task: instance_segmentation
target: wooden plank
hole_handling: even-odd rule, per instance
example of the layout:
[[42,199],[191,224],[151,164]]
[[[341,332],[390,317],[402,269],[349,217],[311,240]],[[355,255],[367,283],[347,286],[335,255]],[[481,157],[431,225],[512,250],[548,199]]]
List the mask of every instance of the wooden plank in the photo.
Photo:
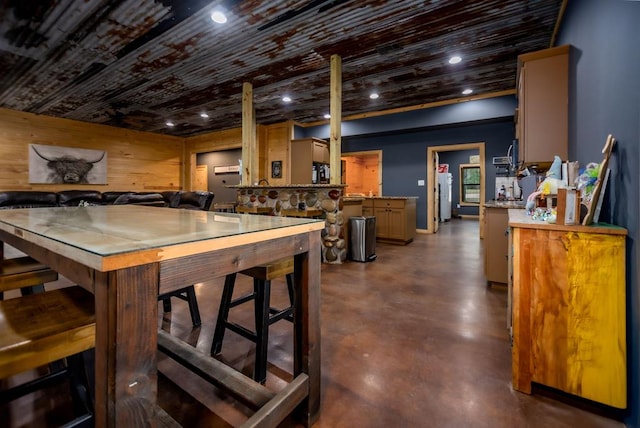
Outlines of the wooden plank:
[[330,137],[329,141],[330,157],[330,184],[341,184],[341,134],[342,112],[342,60],[341,56],[335,54],[331,56],[330,85]]
[[201,353],[191,346],[181,341],[164,331],[158,330],[158,344],[161,351],[191,371],[216,386],[226,391],[251,408],[258,409],[274,398],[274,393],[248,377],[208,355]]
[[[42,236],[38,234],[15,228],[0,222],[0,239],[28,254],[59,272],[54,264],[60,257],[50,253],[65,254],[67,260],[77,265],[85,265],[80,269],[89,272],[91,268],[102,271],[107,271],[125,268],[158,261],[179,258],[219,249],[226,249],[230,247],[240,246],[249,242],[255,243],[273,240],[282,237],[296,236],[324,228],[324,222],[318,221],[289,226],[281,228],[265,230],[248,234],[246,233],[211,239],[207,239],[159,248],[122,253],[104,257]],[[104,239],[108,239],[109,235],[105,234]],[[41,254],[42,258],[34,254]],[[30,247],[34,250],[25,250]],[[26,244],[25,240],[32,242]]]
[[176,421],[165,411],[161,407],[156,406],[157,424],[157,428],[182,428],[182,426]]
[[266,404],[257,411],[254,415],[241,425],[241,428],[274,427],[278,426],[308,394],[309,380],[308,376],[304,374],[300,374],[288,385]]
[[68,356],[93,348],[95,339],[95,323],[93,295],[75,286],[18,298],[0,301],[0,378],[5,378],[49,363]]
[[305,235],[295,235],[297,236],[272,239],[264,242],[234,247],[233,251],[210,251],[186,258],[174,259],[161,262],[160,273],[160,294],[176,290],[182,287],[250,268],[254,266],[273,262],[275,257],[279,258],[283,254],[294,254],[307,251],[309,247],[309,237]]
[[313,209],[301,210],[295,208],[291,209],[286,209],[282,210],[282,216],[288,217],[311,218],[319,217],[323,214],[323,210],[319,209]]
[[4,291],[43,284],[49,282],[55,281],[59,278],[57,272],[49,268],[31,257],[26,256],[6,259],[0,261],[0,291]]
[[248,185],[258,181],[258,162],[257,155],[255,114],[253,102],[253,88],[252,84],[248,82],[243,82],[242,99],[242,170],[243,168],[241,179],[243,185]]
[[[0,160],[0,188],[4,190],[35,190],[54,191],[77,189],[78,185],[64,184],[29,184],[28,145],[33,143],[107,151],[108,161],[108,189],[116,191],[143,191],[149,184],[159,189],[170,190],[180,184],[181,176],[183,138],[155,133],[142,132],[109,126],[4,109],[0,109],[0,145],[3,150],[3,156]],[[101,190],[105,185],[96,185],[95,190]]]
[[71,259],[55,254],[36,245],[25,241],[14,235],[0,229],[0,239],[8,244],[13,246],[17,249],[26,253],[38,261],[48,266],[56,272],[60,272],[65,271],[64,276],[73,282],[76,283],[89,291],[93,292],[93,270]]
[[530,318],[531,287],[529,278],[531,277],[531,265],[528,260],[537,249],[531,247],[529,242],[522,235],[522,229],[512,228],[513,238],[513,320],[512,329],[513,333],[512,354],[512,385],[515,390],[529,394],[531,393],[531,351]]
[[518,209],[509,209],[509,226],[514,227],[522,228],[539,229],[570,232],[580,232],[604,234],[617,235],[627,235],[627,229],[618,226],[602,223],[596,223],[588,226],[576,225],[567,225],[551,224],[544,221],[535,220],[526,214],[526,210]]
[[320,276],[314,273],[320,272],[320,258],[321,238],[319,233],[315,233],[309,236],[308,252],[294,256],[296,293],[295,292],[294,323],[294,377],[306,372],[309,377],[309,398],[303,401],[295,411],[297,419],[309,427],[317,420],[320,411],[321,389],[321,368],[320,364],[321,348],[320,325],[320,305],[321,297]]
[[114,428],[132,426],[132,421],[153,421],[156,413],[155,405],[157,397],[157,344],[156,335],[158,318],[157,290],[158,265],[151,263],[146,265],[106,273],[96,272],[95,296],[96,308],[95,413],[97,427],[110,427]]

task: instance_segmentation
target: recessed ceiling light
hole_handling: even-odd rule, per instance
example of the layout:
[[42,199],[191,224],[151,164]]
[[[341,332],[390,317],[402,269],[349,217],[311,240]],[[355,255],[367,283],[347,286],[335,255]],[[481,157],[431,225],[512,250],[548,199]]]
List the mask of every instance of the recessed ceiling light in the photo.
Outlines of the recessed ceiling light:
[[284,96],[282,99],[282,101],[288,103],[292,101],[292,99],[288,96]]
[[461,62],[462,60],[462,58],[461,57],[456,55],[451,57],[448,62],[451,64],[457,64]]
[[331,115],[330,117],[330,114],[324,114],[324,118],[326,119],[330,119]]
[[176,125],[173,122],[169,121],[167,121],[166,124],[166,126],[170,127],[174,127]]
[[227,22],[227,18],[225,14],[223,12],[219,11],[215,11],[211,13],[211,18],[214,22],[219,24],[223,24]]
[[468,88],[462,91],[463,96],[464,95],[468,95],[472,93],[473,91],[474,90]]
[[209,116],[207,113],[203,112],[204,113],[200,113],[200,117],[205,119],[210,117]]
[[371,98],[369,99],[375,99],[379,98],[379,94],[374,92],[375,93],[371,93],[369,97]]

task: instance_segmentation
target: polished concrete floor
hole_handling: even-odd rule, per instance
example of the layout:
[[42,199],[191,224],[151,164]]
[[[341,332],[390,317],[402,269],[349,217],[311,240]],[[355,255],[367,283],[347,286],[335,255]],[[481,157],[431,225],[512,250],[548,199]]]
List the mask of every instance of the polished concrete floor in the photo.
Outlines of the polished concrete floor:
[[[511,361],[509,339],[506,327],[507,288],[500,286],[487,287],[482,268],[482,241],[478,239],[478,222],[471,220],[454,220],[443,225],[437,235],[419,235],[409,246],[377,245],[378,260],[370,263],[347,262],[343,265],[322,265],[322,410],[316,428],[353,427],[622,427],[623,423],[601,415],[602,411],[543,390],[529,396],[511,389]],[[251,412],[160,353],[159,401],[163,408],[185,427],[222,427],[240,425]],[[172,314],[161,315],[158,325],[206,353],[210,348],[222,283],[221,278],[196,286],[204,325],[193,330],[185,302],[175,300]],[[63,400],[58,396],[32,394],[13,405],[0,408],[0,427],[49,426],[55,418],[49,409]],[[285,321],[271,325],[267,387],[278,391],[292,378],[292,325]],[[221,359],[251,377],[254,353],[252,343],[227,331]],[[251,326],[251,304],[231,310],[233,319]],[[273,304],[286,304],[285,281],[274,281]],[[251,287],[250,279],[238,277],[238,293]],[[296,425],[287,420],[284,425]]]

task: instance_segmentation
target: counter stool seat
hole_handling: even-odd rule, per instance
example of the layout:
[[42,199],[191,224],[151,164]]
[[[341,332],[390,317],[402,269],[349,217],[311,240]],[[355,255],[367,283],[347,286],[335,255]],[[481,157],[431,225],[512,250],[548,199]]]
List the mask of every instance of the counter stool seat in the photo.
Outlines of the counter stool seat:
[[[226,328],[256,343],[256,352],[253,379],[261,383],[265,383],[267,370],[268,329],[271,324],[283,319],[293,322],[293,314],[295,298],[294,279],[293,281],[294,263],[293,258],[287,258],[272,263],[256,266],[242,271],[239,273],[252,277],[254,288],[253,292],[233,300],[233,293],[236,276],[235,272],[226,276],[211,349],[211,355],[220,355]],[[233,307],[254,300],[255,332],[228,320],[229,310]],[[282,276],[286,277],[290,306],[283,309],[270,307],[271,280]]]
[[44,291],[44,283],[55,281],[58,279],[58,274],[47,266],[28,256],[4,259],[0,260],[0,300],[2,300],[4,291],[16,289],[20,289],[22,296]]
[[92,389],[86,370],[82,353],[95,347],[95,336],[94,295],[76,286],[0,301],[0,379],[47,365],[52,369],[49,373],[33,380],[7,389],[0,390],[0,402],[5,403],[54,383],[67,379],[70,381],[72,399],[74,407],[75,419],[64,427],[81,427],[93,425]]

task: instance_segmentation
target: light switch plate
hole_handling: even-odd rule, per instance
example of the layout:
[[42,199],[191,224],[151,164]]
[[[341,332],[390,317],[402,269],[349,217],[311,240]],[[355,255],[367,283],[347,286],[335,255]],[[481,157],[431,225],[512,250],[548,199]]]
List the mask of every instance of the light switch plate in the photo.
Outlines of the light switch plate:
[[423,180],[418,180],[418,186],[425,186],[425,181]]

